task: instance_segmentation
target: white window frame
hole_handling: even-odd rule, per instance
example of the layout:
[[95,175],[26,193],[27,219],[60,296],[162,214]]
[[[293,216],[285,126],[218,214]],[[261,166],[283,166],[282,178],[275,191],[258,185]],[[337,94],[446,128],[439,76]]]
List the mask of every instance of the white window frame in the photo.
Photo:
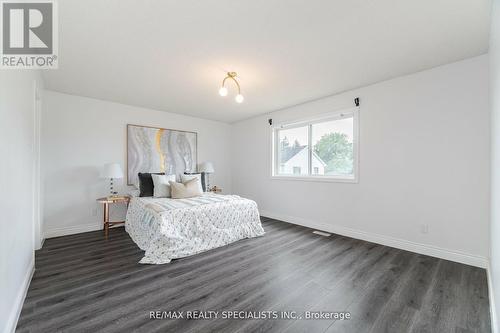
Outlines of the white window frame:
[[[280,180],[317,181],[315,182],[331,182],[358,183],[359,177],[359,107],[344,109],[321,115],[316,117],[298,120],[291,122],[284,122],[271,126],[271,179]],[[323,122],[338,120],[352,115],[353,119],[353,176],[314,175],[312,171],[312,156],[313,148],[310,143],[312,142],[312,125]],[[309,138],[308,143],[309,159],[309,175],[287,175],[279,174],[278,152],[278,139],[277,132],[281,129],[288,129],[305,126],[309,126],[308,131]]]

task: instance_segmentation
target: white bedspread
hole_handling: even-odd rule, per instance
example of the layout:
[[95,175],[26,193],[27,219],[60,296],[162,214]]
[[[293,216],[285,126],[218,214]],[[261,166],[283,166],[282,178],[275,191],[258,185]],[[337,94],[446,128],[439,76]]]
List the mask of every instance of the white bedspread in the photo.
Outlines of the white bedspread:
[[185,257],[234,242],[241,239],[260,236],[264,234],[256,203],[251,200],[234,195],[205,194],[201,196],[188,199],[149,198],[141,197],[132,198],[127,214],[125,227],[132,239],[146,254],[139,263],[158,264],[169,263],[172,259]]

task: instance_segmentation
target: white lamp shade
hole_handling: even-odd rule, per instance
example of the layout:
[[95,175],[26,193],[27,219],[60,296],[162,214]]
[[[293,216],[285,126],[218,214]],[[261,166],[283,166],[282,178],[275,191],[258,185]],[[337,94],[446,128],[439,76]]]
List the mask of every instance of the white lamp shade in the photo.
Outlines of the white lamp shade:
[[215,171],[212,163],[210,162],[204,162],[199,165],[199,169],[198,170],[199,172],[212,173]]
[[123,173],[121,168],[119,164],[117,163],[109,163],[104,165],[103,170],[101,176],[103,178],[123,178]]

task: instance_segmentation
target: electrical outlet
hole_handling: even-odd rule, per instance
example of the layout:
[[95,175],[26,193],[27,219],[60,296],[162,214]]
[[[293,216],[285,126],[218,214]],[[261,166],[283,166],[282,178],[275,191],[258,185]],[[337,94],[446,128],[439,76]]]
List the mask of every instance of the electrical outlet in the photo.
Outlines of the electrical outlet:
[[428,234],[429,230],[429,226],[426,224],[422,224],[421,227],[421,233],[424,234]]

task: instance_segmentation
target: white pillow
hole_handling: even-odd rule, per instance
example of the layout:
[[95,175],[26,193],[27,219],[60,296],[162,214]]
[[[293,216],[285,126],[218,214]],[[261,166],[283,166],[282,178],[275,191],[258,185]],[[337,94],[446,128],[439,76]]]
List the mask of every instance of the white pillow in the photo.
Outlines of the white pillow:
[[171,187],[171,194],[173,199],[177,199],[188,198],[199,196],[203,194],[200,184],[200,180],[195,177],[187,182],[179,183],[172,181],[169,182]]
[[202,183],[201,174],[193,174],[191,175],[181,174],[181,182],[184,183],[189,182],[187,181],[197,178],[198,180],[199,190],[202,194],[203,192]]
[[169,182],[174,181],[175,183],[176,177],[175,175],[158,175],[152,174],[153,184],[154,184],[153,195],[155,197],[171,197],[171,190]]

